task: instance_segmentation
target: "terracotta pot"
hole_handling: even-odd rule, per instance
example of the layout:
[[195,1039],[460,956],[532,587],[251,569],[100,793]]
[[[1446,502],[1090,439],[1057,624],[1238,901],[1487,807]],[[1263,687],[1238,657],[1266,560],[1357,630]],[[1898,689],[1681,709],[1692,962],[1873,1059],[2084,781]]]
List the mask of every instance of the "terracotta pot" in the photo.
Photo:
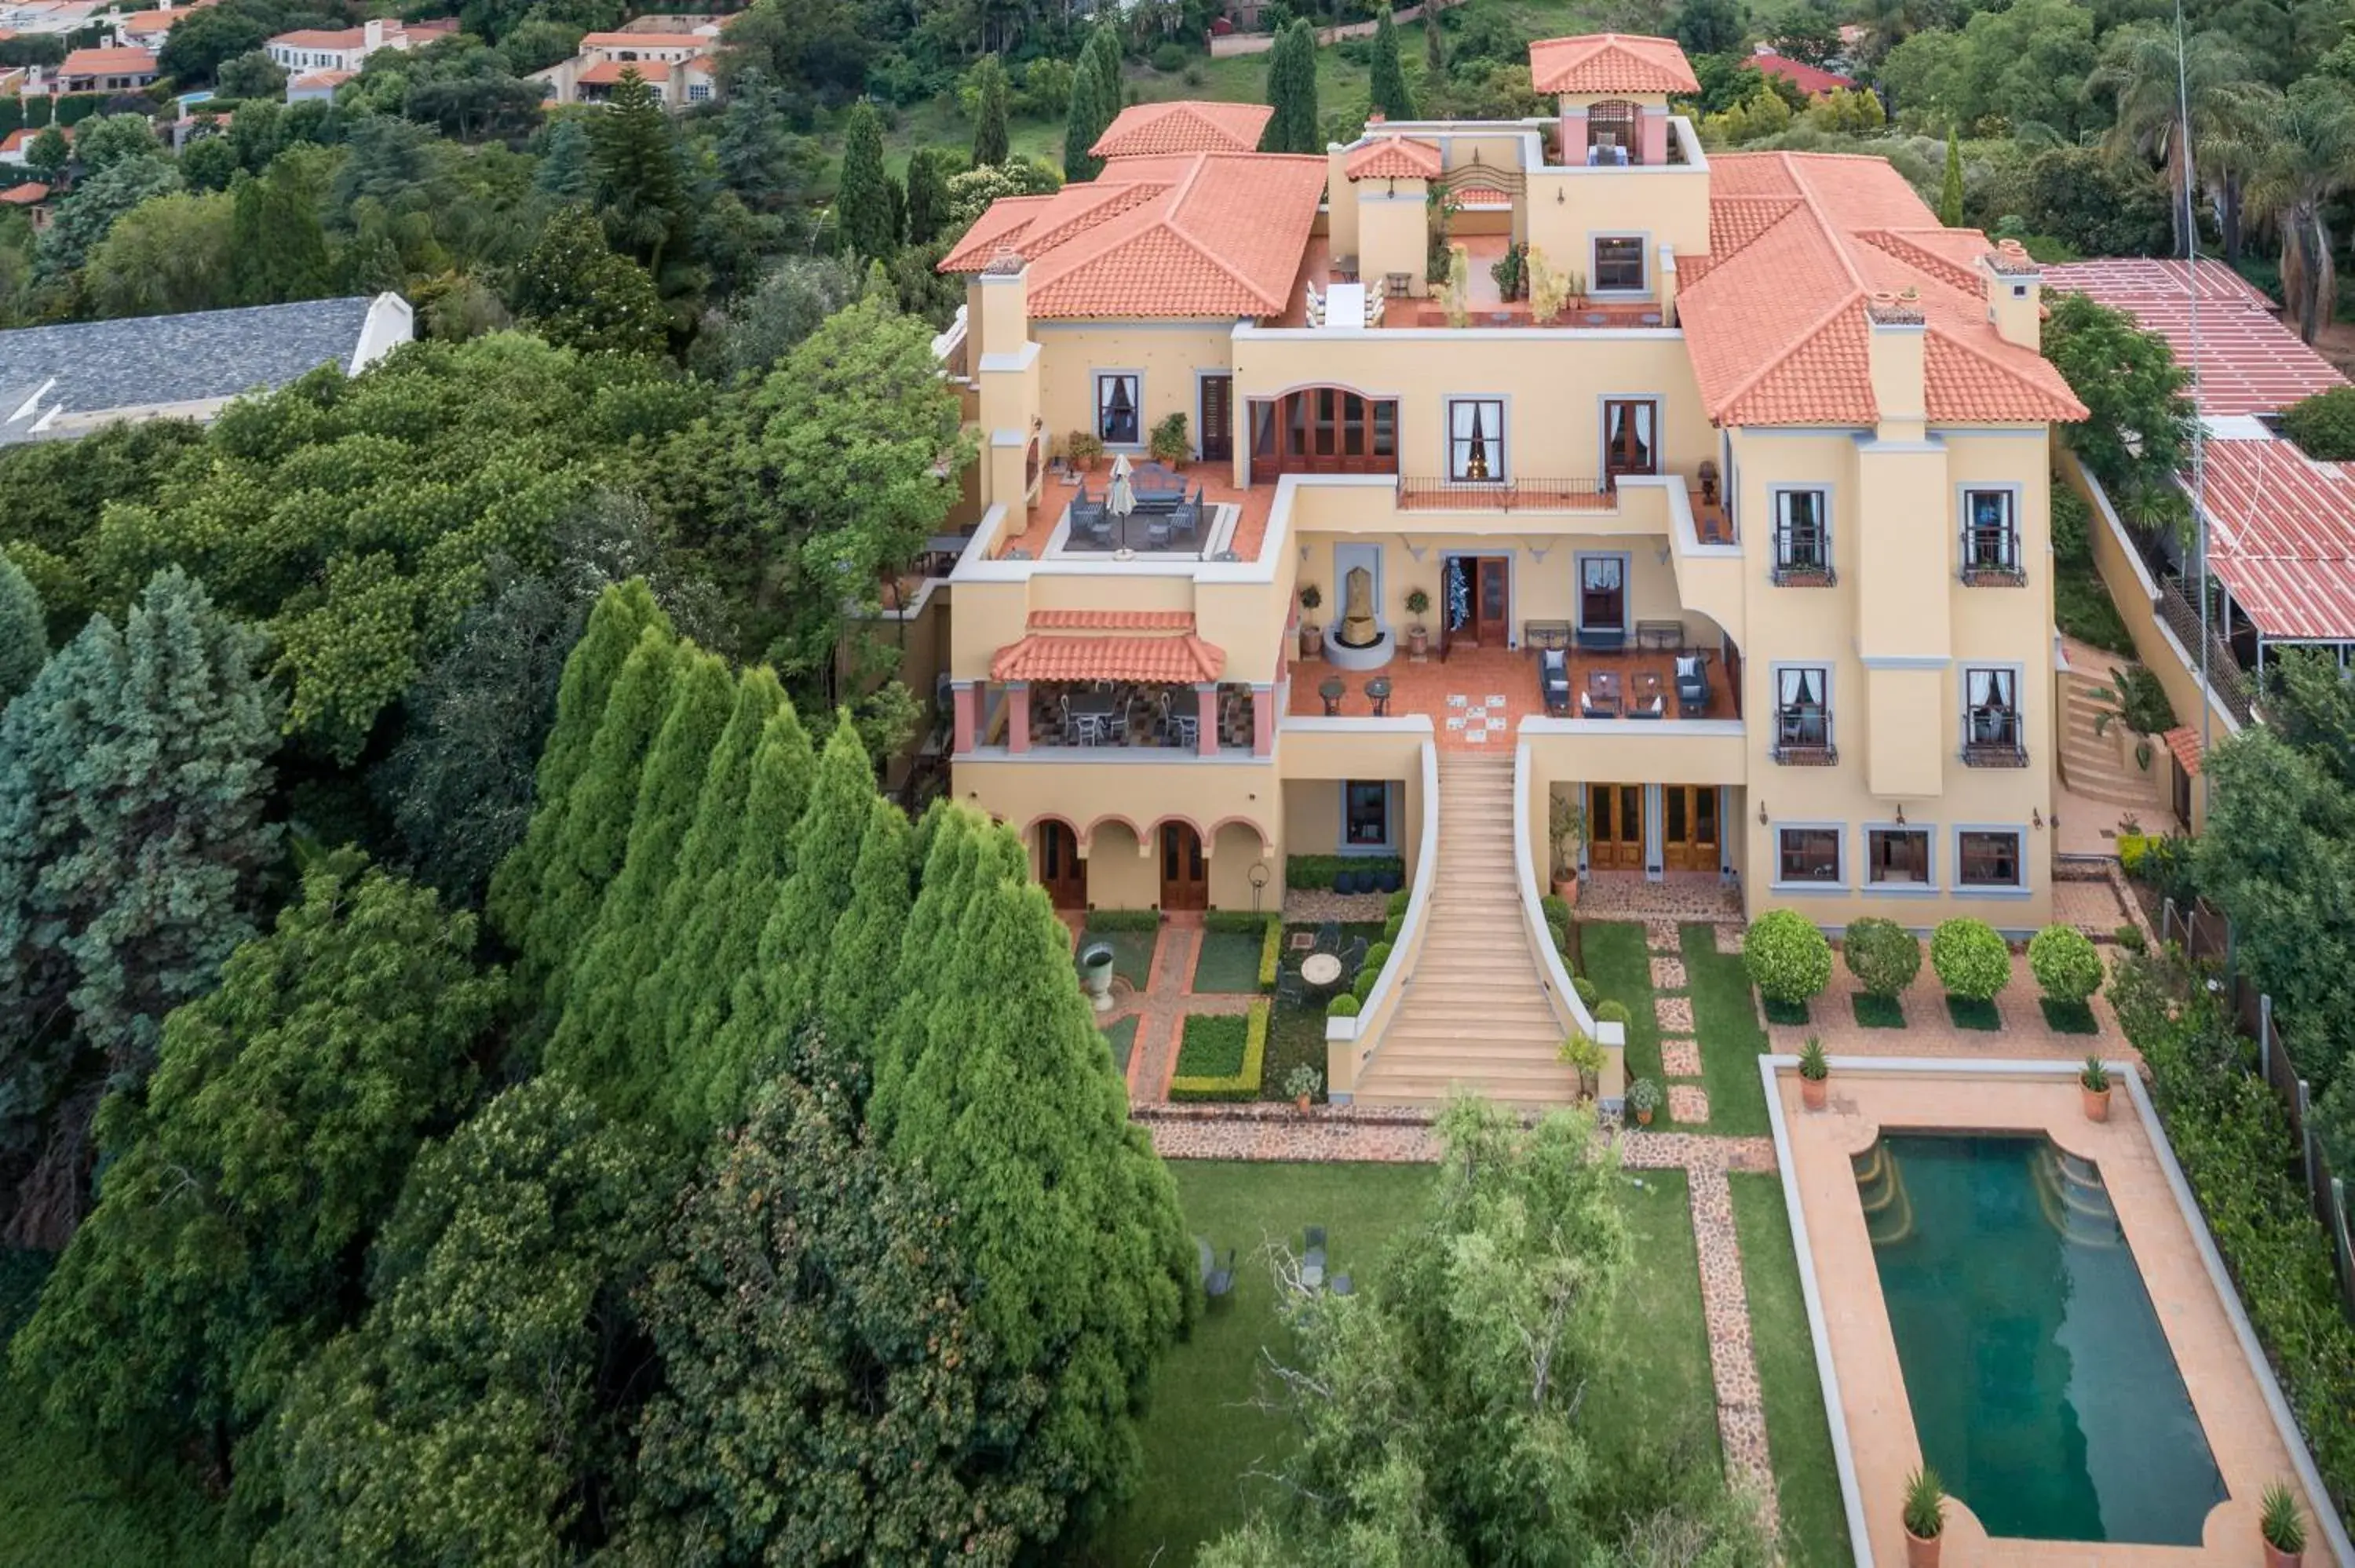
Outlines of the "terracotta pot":
[[1310,1111],[1312,1096],[1305,1094],[1297,1097],[1295,1102],[1298,1111],[1305,1115]]
[[1426,655],[1428,643],[1427,629],[1420,626],[1411,626],[1407,632],[1408,652],[1412,657],[1421,658]]
[[1816,1079],[1801,1076],[1803,1107],[1809,1111],[1818,1111],[1825,1108],[1828,1103],[1828,1079]]
[[1636,1118],[1639,1125],[1644,1126],[1649,1126],[1653,1119],[1655,1113],[1652,1109],[1639,1109],[1636,1113]]
[[1915,1536],[1910,1530],[1905,1531],[1907,1568],[1938,1568],[1942,1545],[1942,1536],[1925,1538]]
[[1321,626],[1312,621],[1304,621],[1300,630],[1300,647],[1302,659],[1316,659],[1321,657],[1323,636]]
[[1556,879],[1552,884],[1552,892],[1567,905],[1574,906],[1578,899],[1579,883],[1575,877]]
[[2096,1091],[2081,1084],[2083,1112],[2088,1121],[2105,1122],[2109,1116],[2111,1095],[2108,1088]]
[[2283,1551],[2261,1537],[2265,1568],[2296,1568],[2302,1560],[2302,1553],[2293,1553]]

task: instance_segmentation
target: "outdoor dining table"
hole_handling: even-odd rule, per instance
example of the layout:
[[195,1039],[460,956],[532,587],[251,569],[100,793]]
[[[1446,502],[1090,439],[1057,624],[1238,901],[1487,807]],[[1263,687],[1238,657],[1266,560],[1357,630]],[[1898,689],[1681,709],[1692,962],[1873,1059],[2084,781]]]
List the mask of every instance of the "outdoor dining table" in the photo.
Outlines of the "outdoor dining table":
[[1301,976],[1305,984],[1319,990],[1329,988],[1340,980],[1343,969],[1342,960],[1337,954],[1316,951],[1302,960]]
[[1599,670],[1591,672],[1588,677],[1588,700],[1593,707],[1616,714],[1620,707],[1620,679],[1615,672]]
[[1123,708],[1123,700],[1117,694],[1108,693],[1072,694],[1068,699],[1067,710],[1083,745],[1107,737],[1112,728],[1112,722]]

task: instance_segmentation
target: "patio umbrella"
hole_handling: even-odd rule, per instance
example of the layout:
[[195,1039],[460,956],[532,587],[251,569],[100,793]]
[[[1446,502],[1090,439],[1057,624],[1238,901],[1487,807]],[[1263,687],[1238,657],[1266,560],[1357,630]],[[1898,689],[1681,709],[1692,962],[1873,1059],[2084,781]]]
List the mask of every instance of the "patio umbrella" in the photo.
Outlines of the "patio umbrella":
[[1115,518],[1124,519],[1135,512],[1136,502],[1132,482],[1130,462],[1126,453],[1116,455],[1112,471],[1106,506],[1108,514]]

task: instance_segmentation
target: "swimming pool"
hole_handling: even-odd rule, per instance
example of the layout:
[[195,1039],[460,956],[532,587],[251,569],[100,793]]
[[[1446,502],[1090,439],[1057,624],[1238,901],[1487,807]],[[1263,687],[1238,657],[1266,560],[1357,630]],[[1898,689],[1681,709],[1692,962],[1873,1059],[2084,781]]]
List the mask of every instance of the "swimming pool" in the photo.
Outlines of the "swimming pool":
[[1993,1537],[2198,1546],[2208,1512],[2227,1495],[2217,1466],[2097,1169],[2040,1137],[1891,1134],[1854,1161],[1881,1286],[1923,1458]]

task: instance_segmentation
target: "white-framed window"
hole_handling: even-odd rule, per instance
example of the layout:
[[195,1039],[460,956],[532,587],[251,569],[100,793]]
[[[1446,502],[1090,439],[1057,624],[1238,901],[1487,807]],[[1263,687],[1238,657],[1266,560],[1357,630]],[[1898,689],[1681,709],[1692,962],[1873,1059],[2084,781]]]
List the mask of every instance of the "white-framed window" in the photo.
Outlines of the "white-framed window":
[[1098,372],[1094,377],[1098,438],[1107,446],[1136,446],[1142,443],[1141,376],[1135,372]]
[[1625,580],[1627,559],[1619,554],[1588,554],[1578,556],[1579,586],[1579,629],[1585,630],[1625,630],[1627,624]]
[[1962,669],[1964,754],[1966,761],[2024,759],[2025,733],[2019,703],[2021,675],[2019,665],[1966,665]]
[[1391,845],[1389,783],[1378,780],[1347,780],[1343,785],[1342,849],[1347,850],[1386,850]]
[[1844,885],[1845,880],[1842,864],[1844,834],[1840,827],[1827,825],[1785,826],[1777,830],[1776,856],[1777,885]]
[[1481,482],[1505,480],[1509,472],[1505,444],[1504,401],[1498,397],[1452,397],[1447,400],[1448,435],[1447,478],[1455,482]]
[[1866,878],[1867,885],[1877,888],[1916,887],[1926,889],[1934,885],[1932,876],[1932,835],[1928,827],[1908,826],[1869,827],[1866,831],[1867,864]]
[[2015,583],[2024,580],[2019,526],[2019,495],[2016,486],[1966,487],[1962,495],[1963,522],[1960,543],[1962,572],[1966,581]]
[[1829,535],[1830,505],[1828,491],[1811,487],[1776,487],[1772,491],[1774,511],[1774,575],[1778,583],[1799,581],[1828,583],[1834,580]]
[[1836,761],[1830,705],[1831,673],[1829,666],[1819,664],[1778,664],[1774,667],[1775,695],[1774,757],[1777,762],[1822,764]]
[[1646,291],[1646,240],[1640,236],[1600,236],[1593,241],[1592,293],[1641,293]]
[[2015,890],[2025,888],[2024,833],[2015,828],[1959,829],[1956,835],[1956,884],[1962,888]]
[[691,101],[708,101],[711,96],[711,86],[707,83],[693,83],[688,86],[687,96]]

